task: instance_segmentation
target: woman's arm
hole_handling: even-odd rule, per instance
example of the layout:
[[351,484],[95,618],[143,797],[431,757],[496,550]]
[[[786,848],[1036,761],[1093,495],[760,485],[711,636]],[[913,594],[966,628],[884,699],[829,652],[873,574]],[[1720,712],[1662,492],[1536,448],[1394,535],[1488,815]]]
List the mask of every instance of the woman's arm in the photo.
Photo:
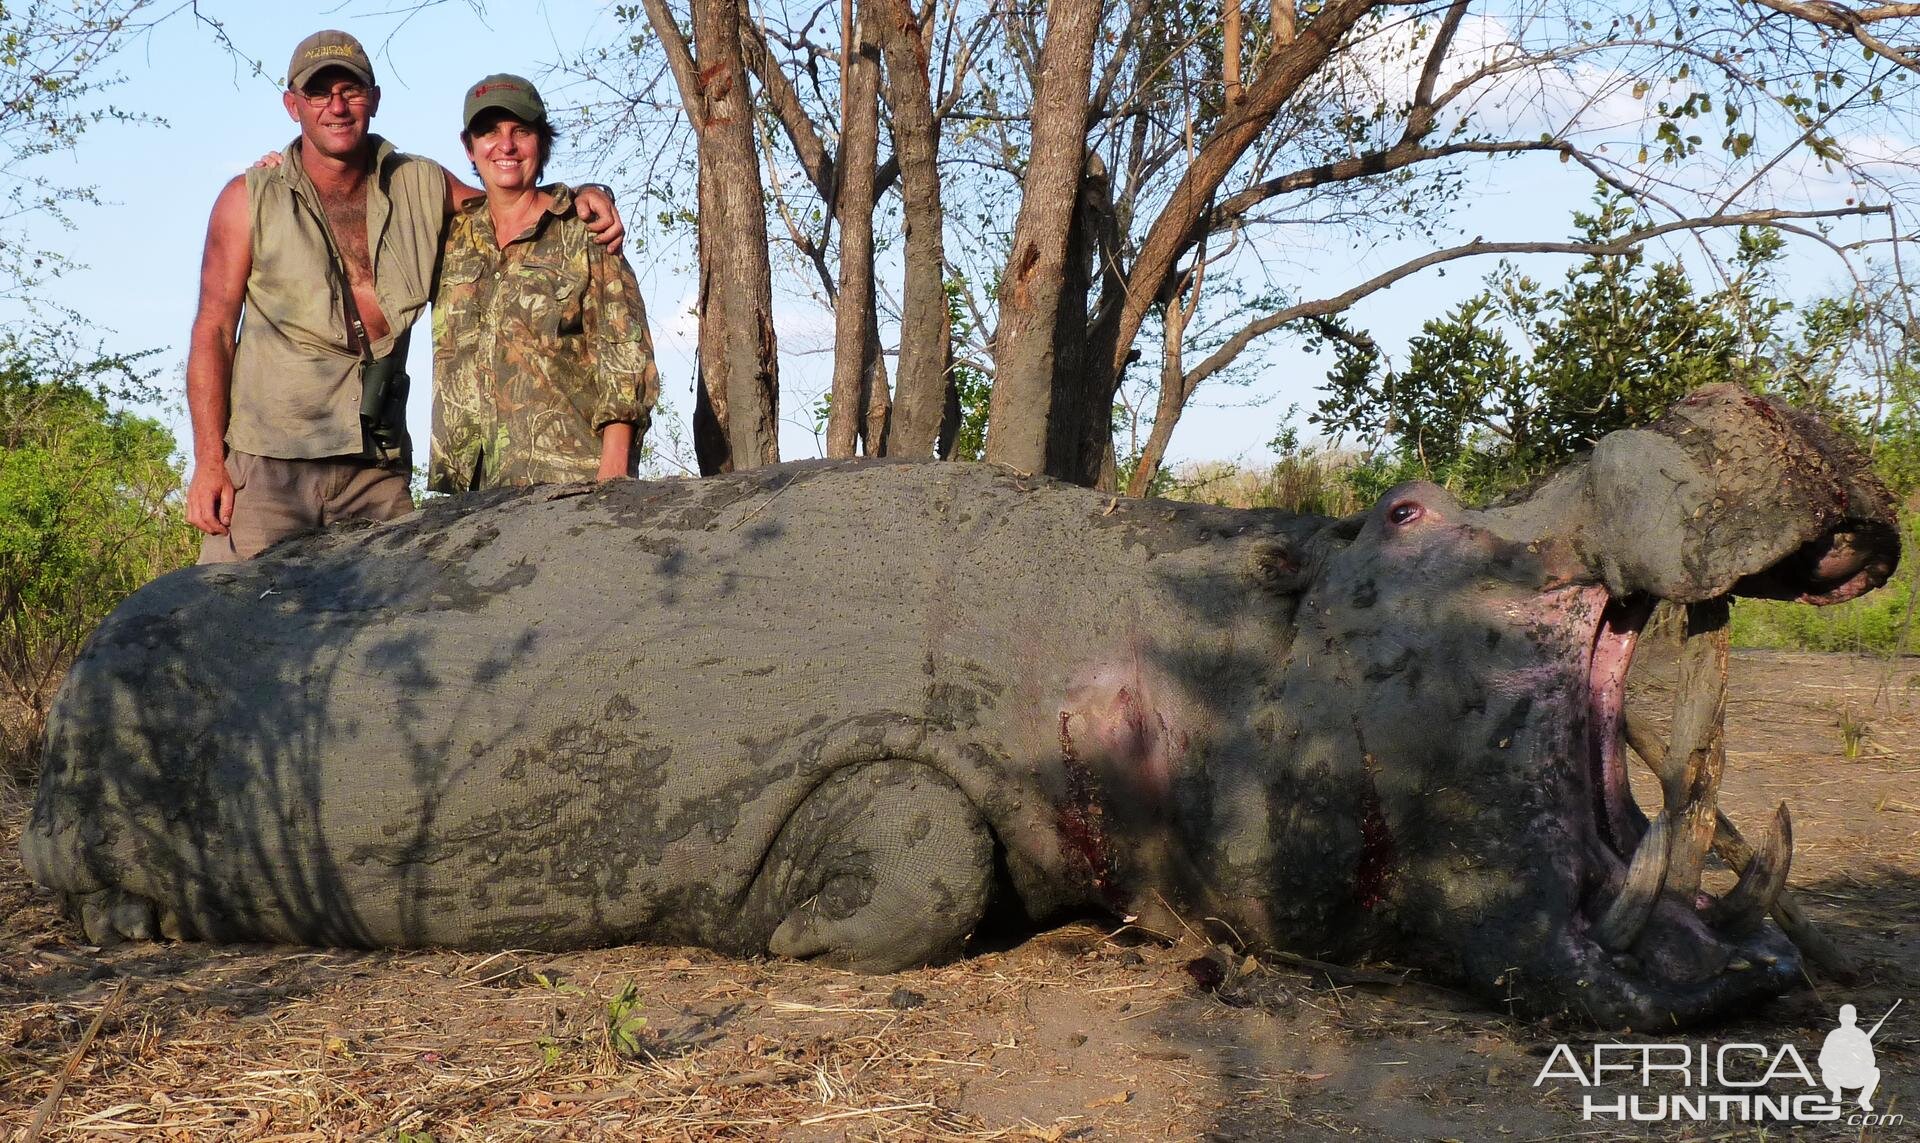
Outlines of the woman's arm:
[[594,376],[594,426],[601,438],[600,480],[633,473],[658,394],[659,383],[647,319],[635,275],[624,258],[592,243],[587,243],[588,285],[583,302],[583,331],[589,340]]
[[617,479],[631,475],[634,470],[634,459],[631,454],[635,428],[631,422],[610,422],[601,429],[601,457],[596,479],[602,481]]

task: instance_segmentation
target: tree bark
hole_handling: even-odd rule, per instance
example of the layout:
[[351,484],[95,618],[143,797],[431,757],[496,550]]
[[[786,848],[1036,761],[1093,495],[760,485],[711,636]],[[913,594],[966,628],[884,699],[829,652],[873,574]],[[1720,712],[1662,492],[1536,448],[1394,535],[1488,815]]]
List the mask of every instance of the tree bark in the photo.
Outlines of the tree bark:
[[662,0],[644,0],[650,23],[663,43],[689,119],[698,136],[699,188],[699,379],[694,428],[696,451],[703,475],[777,462],[778,376],[761,177],[740,44],[740,0],[692,0],[693,53]]
[[1146,497],[1161,466],[1174,428],[1193,390],[1188,384],[1184,368],[1183,343],[1185,328],[1192,313],[1197,309],[1204,270],[1204,260],[1198,259],[1190,277],[1176,289],[1166,303],[1163,326],[1163,361],[1154,421],[1128,482],[1126,494],[1133,497]]
[[1242,15],[1240,0],[1223,0],[1222,26],[1223,48],[1222,64],[1224,102],[1230,106],[1238,102],[1243,93],[1241,61]]
[[1078,188],[1054,333],[1053,389],[1048,438],[1049,474],[1078,484],[1099,486],[1104,457],[1112,437],[1113,401],[1102,386],[1088,384],[1089,367],[1104,360],[1099,346],[1089,342],[1089,312],[1095,276],[1106,276],[1103,288],[1113,288],[1117,282],[1109,272],[1117,255],[1119,237],[1113,212],[1110,176],[1100,155],[1089,152]]
[[839,282],[835,312],[835,352],[826,443],[828,457],[853,457],[860,438],[867,435],[870,455],[885,448],[885,439],[873,440],[866,414],[878,355],[875,303],[873,225],[878,136],[878,48],[871,33],[873,0],[843,0],[842,125],[834,212],[839,229]]
[[860,444],[866,456],[889,455],[891,447],[894,406],[889,394],[886,366],[874,316],[874,306],[869,298],[868,340],[865,377],[859,401],[864,412],[860,427]]
[[1276,50],[1290,45],[1296,37],[1296,19],[1295,0],[1271,0],[1271,25],[1273,46]]
[[911,0],[874,0],[884,6],[875,19],[875,30],[885,51],[887,97],[895,155],[900,165],[905,230],[904,277],[898,363],[896,369],[892,425],[887,440],[886,454],[912,458],[932,458],[952,383],[947,366],[952,333],[945,289],[944,220],[937,163],[939,129],[930,91],[929,61]]
[[1048,9],[1047,37],[1041,49],[1031,115],[1031,148],[1009,260],[1000,288],[1000,311],[994,338],[995,376],[989,415],[986,459],[1023,471],[1050,472],[1048,446],[1055,387],[1055,334],[1085,156],[1087,109],[1094,43],[1101,10],[1100,0],[1053,0]]

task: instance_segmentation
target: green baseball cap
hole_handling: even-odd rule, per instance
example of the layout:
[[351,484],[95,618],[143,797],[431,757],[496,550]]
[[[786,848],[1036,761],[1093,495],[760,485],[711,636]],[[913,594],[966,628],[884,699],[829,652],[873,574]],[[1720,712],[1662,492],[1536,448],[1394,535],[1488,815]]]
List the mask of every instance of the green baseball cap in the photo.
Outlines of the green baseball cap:
[[469,128],[478,114],[489,109],[500,108],[525,124],[534,125],[546,122],[546,112],[543,101],[531,82],[520,76],[502,73],[488,76],[470,87],[463,103],[462,126]]
[[307,37],[295,48],[288,67],[287,84],[289,89],[298,90],[316,73],[328,67],[340,67],[369,87],[374,86],[376,82],[370,60],[362,45],[354,36],[340,30],[322,30]]

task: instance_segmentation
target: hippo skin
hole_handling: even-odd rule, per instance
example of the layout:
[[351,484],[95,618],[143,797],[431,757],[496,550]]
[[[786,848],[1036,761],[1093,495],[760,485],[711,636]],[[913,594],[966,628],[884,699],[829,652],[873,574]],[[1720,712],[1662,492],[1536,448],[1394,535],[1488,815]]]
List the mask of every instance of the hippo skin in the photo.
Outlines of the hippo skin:
[[1724,934],[1673,892],[1659,900],[1629,956],[1605,952],[1591,935],[1648,820],[1624,793],[1619,679],[1651,600],[1699,601],[1734,591],[1823,603],[1859,594],[1889,576],[1899,552],[1890,500],[1845,443],[1815,421],[1728,386],[1690,396],[1653,429],[1618,432],[1521,500],[1476,512],[1433,484],[1407,484],[1347,519],[1125,499],[980,464],[809,461],[702,480],[551,486],[436,500],[404,520],[298,537],[247,564],[183,569],[142,588],[102,623],[58,695],[23,852],[33,878],[59,893],[93,938],[260,940],[320,945],[573,948],[645,941],[830,961],[881,973],[957,955],[987,914],[1024,924],[1094,910],[1174,933],[1183,925],[1333,961],[1385,957],[1462,984],[1492,1004],[1619,1027],[1694,1022],[1785,989],[1800,975],[1796,948],[1770,921]]

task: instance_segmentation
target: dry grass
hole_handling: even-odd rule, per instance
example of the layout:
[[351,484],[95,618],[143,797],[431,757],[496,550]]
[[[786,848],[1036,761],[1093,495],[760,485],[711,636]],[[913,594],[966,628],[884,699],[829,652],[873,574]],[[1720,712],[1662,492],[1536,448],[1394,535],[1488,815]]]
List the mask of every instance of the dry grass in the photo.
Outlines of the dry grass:
[[[64,931],[29,934],[21,968],[60,979],[58,997],[15,999],[0,1022],[0,1043],[11,1044],[0,1100],[23,1110],[71,1064],[70,1088],[46,1138],[211,1139],[393,1139],[424,1132],[436,1140],[829,1138],[983,1140],[1046,1137],[1037,1127],[990,1125],[953,1107],[962,1076],[995,1066],[996,1042],[963,1029],[940,1029],[938,1015],[889,1003],[893,983],[783,965],[776,979],[699,951],[620,950],[574,955],[421,953],[397,955],[267,950],[191,950],[182,960],[152,950],[132,958],[58,949]],[[1077,965],[1069,959],[1045,979],[1000,977],[981,963],[910,975],[911,984],[936,992],[963,990],[995,1007],[1031,987],[1072,987]],[[651,1003],[636,1055],[622,1055],[608,1037],[607,1000],[627,983]],[[90,1043],[80,1027],[96,1014],[106,1017]],[[0,1127],[21,1122],[12,1110],[0,1114]]]
[[1176,467],[1168,497],[1172,499],[1242,508],[1271,508],[1341,517],[1367,506],[1341,474],[1356,462],[1356,455],[1340,452],[1293,454],[1265,467],[1246,467],[1228,461],[1192,462]]

